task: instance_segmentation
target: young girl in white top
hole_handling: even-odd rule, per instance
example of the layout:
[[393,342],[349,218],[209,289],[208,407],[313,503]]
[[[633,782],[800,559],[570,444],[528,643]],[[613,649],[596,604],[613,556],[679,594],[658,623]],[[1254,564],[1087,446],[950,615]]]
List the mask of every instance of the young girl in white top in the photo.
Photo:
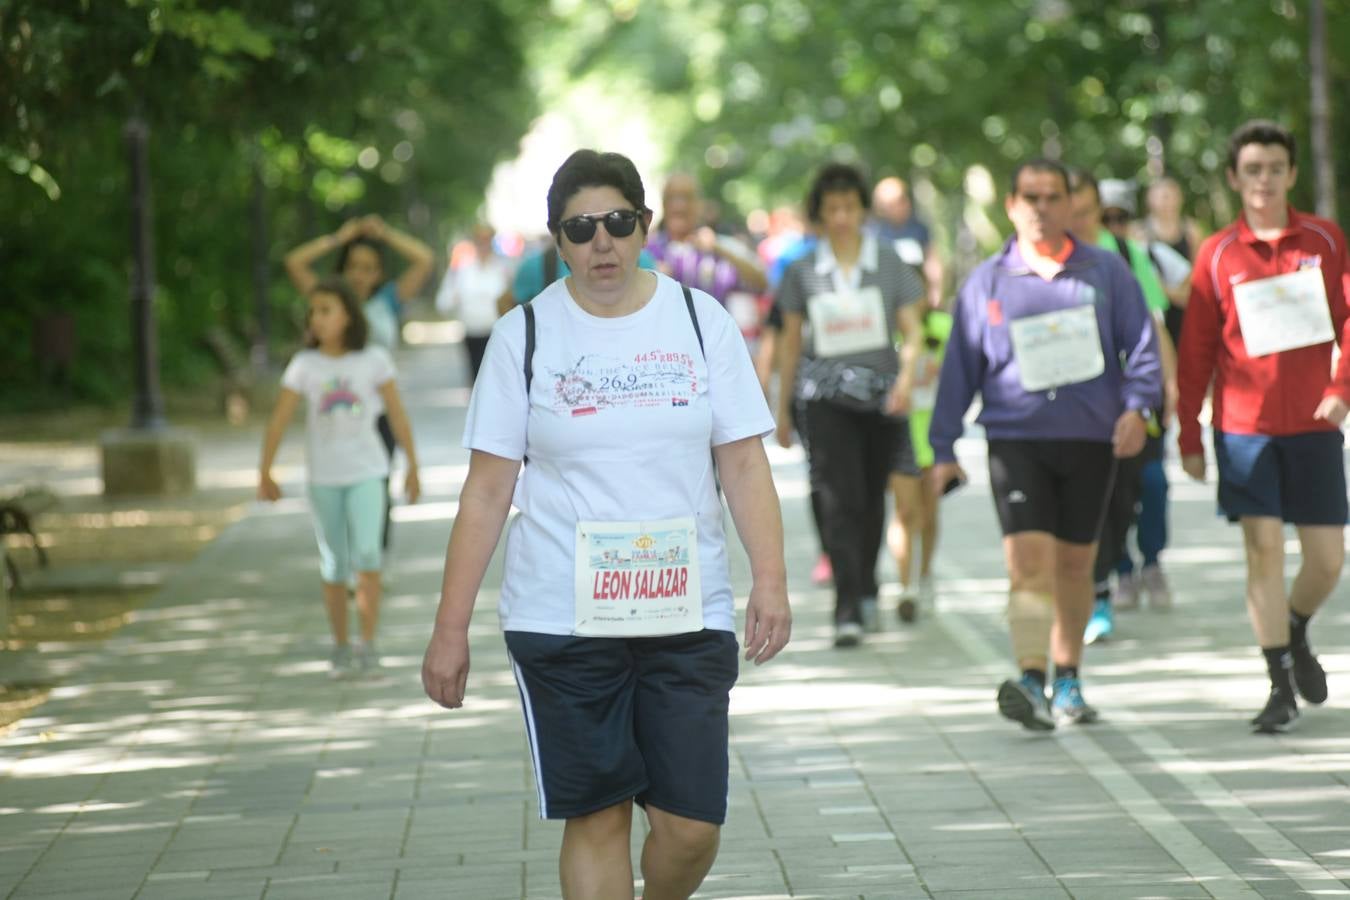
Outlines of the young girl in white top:
[[[386,413],[408,463],[405,490],[409,502],[415,502],[420,492],[417,460],[410,425],[395,384],[395,369],[389,354],[381,347],[367,346],[368,326],[354,293],[340,278],[320,280],[308,293],[307,348],[296,354],[283,373],[281,390],[264,439],[257,496],[264,501],[277,501],[282,492],[269,473],[279,445],[302,397],[307,407],[307,482],[318,546],[324,599],[334,640],[331,675],[336,678],[379,667],[374,645],[381,595],[381,534],[387,500],[384,485],[390,466],[374,424],[376,417]],[[361,641],[354,654],[347,638],[347,583],[354,569],[357,578],[356,597]]]

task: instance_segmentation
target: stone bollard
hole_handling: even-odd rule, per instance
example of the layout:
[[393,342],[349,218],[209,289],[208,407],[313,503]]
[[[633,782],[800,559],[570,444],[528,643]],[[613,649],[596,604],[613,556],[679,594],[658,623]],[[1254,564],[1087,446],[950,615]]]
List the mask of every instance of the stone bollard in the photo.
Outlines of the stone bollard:
[[101,467],[105,496],[168,495],[191,493],[195,488],[195,444],[192,434],[186,430],[166,427],[147,429],[117,429],[104,432],[100,437]]

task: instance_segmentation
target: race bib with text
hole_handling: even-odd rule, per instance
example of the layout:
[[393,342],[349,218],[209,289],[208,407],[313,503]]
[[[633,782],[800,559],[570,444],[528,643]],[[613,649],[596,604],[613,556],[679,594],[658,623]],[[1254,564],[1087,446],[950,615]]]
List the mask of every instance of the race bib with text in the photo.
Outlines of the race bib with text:
[[1102,374],[1105,368],[1095,307],[1089,303],[1052,312],[1019,318],[1009,323],[1014,355],[1018,364],[1021,386],[1028,392],[1047,391],[1062,386],[1088,381]]
[[1282,275],[1236,284],[1233,289],[1234,301],[1246,349],[1249,356],[1256,357],[1333,341],[1334,333],[1321,267],[1313,267]]
[[886,320],[885,304],[880,289],[876,287],[867,287],[855,292],[818,294],[811,297],[808,307],[815,353],[818,357],[829,358],[884,349],[891,347],[891,331]]
[[574,634],[587,636],[629,637],[679,634],[702,630],[703,616],[696,527],[692,516],[647,522],[626,521],[614,522],[581,521],[576,525],[575,602]]

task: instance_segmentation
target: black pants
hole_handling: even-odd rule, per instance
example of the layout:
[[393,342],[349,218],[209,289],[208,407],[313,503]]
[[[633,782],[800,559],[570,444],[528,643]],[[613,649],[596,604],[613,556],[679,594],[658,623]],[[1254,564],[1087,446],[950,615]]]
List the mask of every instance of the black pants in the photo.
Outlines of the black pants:
[[1141,452],[1134,457],[1118,460],[1111,494],[1108,500],[1098,538],[1098,547],[1093,572],[1094,584],[1099,586],[1106,582],[1125,553],[1129,530],[1136,520],[1142,492],[1142,475],[1145,464],[1162,459],[1162,438],[1149,436]]
[[835,622],[861,622],[860,599],[877,595],[876,562],[884,534],[888,479],[902,422],[877,412],[853,411],[822,400],[806,401],[803,419],[808,436],[808,453],[812,483],[820,487],[823,543],[832,563],[836,593]]
[[1107,581],[1124,551],[1129,530],[1135,518],[1140,486],[1140,475],[1143,463],[1143,454],[1126,459],[1117,459],[1111,491],[1102,515],[1102,524],[1099,530],[1096,556],[1093,571],[1094,584],[1100,586]]
[[[812,522],[818,538],[822,552],[828,553],[825,541],[824,523],[820,485],[818,484],[817,473],[813,468],[808,468],[809,496]],[[805,402],[799,398],[794,403],[792,409],[792,424],[809,458],[810,450],[810,439],[805,424]]]
[[[377,420],[377,429],[391,464],[397,443],[390,423],[387,414],[381,413]],[[385,516],[383,528],[381,547],[387,551],[390,542],[391,514],[392,503],[386,501],[385,508]],[[387,476],[384,480],[385,497],[388,498],[390,482]]]
[[483,361],[486,347],[489,339],[489,335],[477,336],[465,335],[464,343],[469,359],[471,382],[475,382]]

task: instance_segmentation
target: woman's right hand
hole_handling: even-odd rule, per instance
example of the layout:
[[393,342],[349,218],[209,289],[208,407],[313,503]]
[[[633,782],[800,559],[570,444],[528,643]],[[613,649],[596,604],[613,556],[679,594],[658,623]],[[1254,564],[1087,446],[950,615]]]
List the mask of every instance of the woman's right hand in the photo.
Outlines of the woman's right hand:
[[786,417],[781,417],[776,426],[776,437],[780,446],[786,449],[793,447],[793,429],[790,420]]
[[434,632],[424,655],[422,678],[424,689],[430,699],[447,709],[456,709],[463,706],[470,660],[467,631],[446,635],[438,631]]
[[269,502],[274,502],[281,498],[281,489],[268,473],[262,473],[259,478],[257,493],[258,499]]
[[947,486],[955,480],[963,484],[967,477],[961,466],[956,462],[947,462],[935,463],[931,468],[928,475],[929,483],[928,488],[933,498],[940,501],[947,491]]

